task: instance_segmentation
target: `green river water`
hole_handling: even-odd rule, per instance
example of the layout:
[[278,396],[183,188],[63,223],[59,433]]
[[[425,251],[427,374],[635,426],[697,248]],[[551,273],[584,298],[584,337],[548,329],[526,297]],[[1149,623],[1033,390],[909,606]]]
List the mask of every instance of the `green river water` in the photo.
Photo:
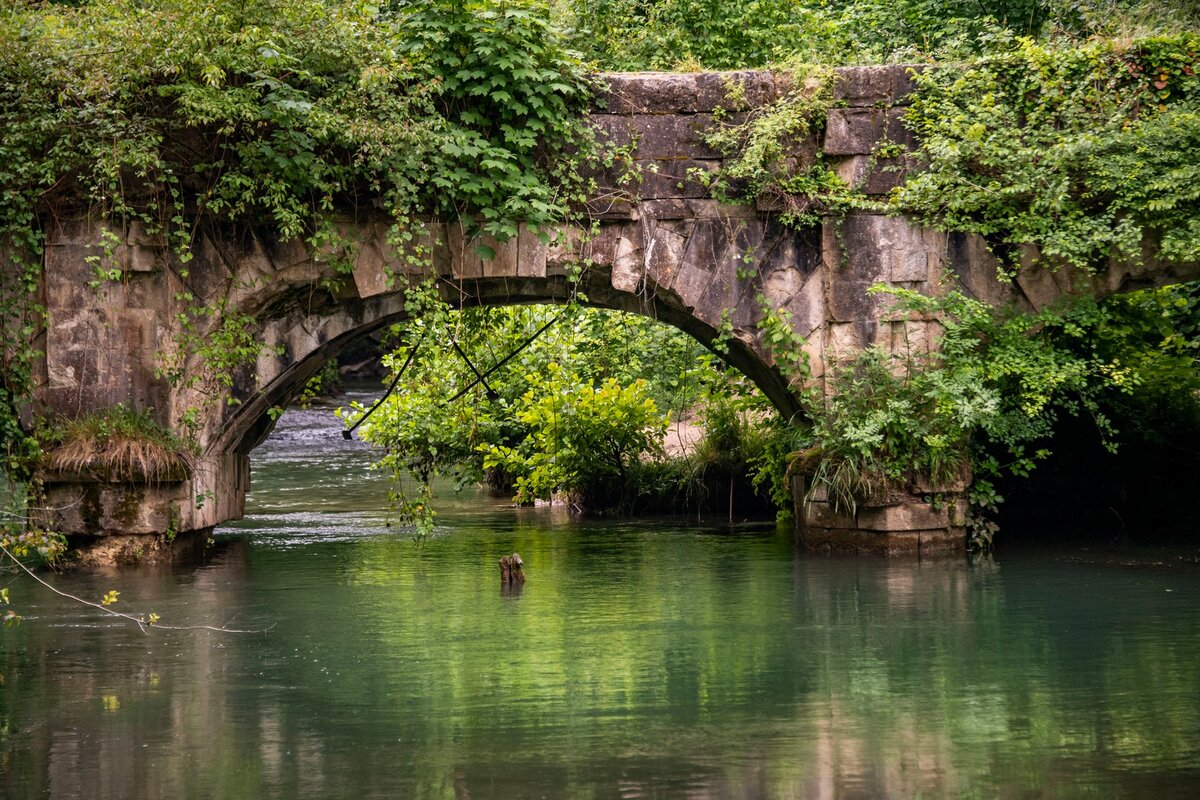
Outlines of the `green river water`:
[[[26,621],[1,633],[0,798],[471,798],[1200,797],[1200,569],[1186,552],[1117,554],[1055,548],[972,561],[842,559],[808,556],[772,524],[729,526],[658,520],[574,520],[552,509],[515,509],[477,494],[445,501],[436,535],[420,548],[384,524],[385,484],[368,472],[369,451],[342,440],[327,411],[290,412],[256,455],[247,520],[220,529],[208,562],[198,567],[51,576],[56,586],[92,598],[118,587],[125,610],[157,612],[165,622],[270,629],[261,634],[150,631],[111,622],[20,580],[11,587]],[[502,593],[495,559],[515,550],[526,560],[528,581],[520,594]]]

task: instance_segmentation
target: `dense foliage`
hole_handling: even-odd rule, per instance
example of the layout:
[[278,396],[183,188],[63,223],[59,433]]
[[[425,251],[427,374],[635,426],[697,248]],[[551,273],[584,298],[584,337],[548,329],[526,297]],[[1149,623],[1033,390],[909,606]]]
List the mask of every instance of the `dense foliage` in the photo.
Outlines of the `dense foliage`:
[[[426,292],[412,292],[413,320],[392,332],[400,344],[387,359],[398,386],[360,427],[362,437],[386,450],[382,465],[396,477],[394,502],[401,518],[429,530],[431,481],[438,476],[471,482],[485,480],[498,492],[514,494],[521,503],[560,497],[593,510],[629,508],[643,487],[639,470],[643,461],[661,456],[668,417],[695,409],[720,375],[703,346],[672,327],[635,315],[570,306],[565,309],[541,306],[453,311]],[[342,413],[349,420],[357,420],[366,409],[360,406]],[[406,490],[403,482],[411,477],[417,479],[416,491]]]
[[[562,218],[573,158],[584,138],[577,113],[590,93],[581,67],[550,28],[545,6],[534,2],[398,2],[385,9],[357,0],[150,0],[95,0],[76,8],[21,3],[0,13],[0,186],[0,245],[9,255],[2,298],[4,373],[0,430],[10,466],[26,465],[37,452],[17,414],[30,393],[31,343],[39,319],[30,288],[36,284],[41,240],[39,216],[55,204],[77,205],[119,229],[136,220],[171,242],[186,280],[191,241],[207,224],[265,224],[281,237],[301,236],[343,270],[352,262],[330,224],[335,211],[381,203],[395,222],[397,243],[411,241],[410,223],[416,215],[453,216],[496,236],[513,235],[519,220],[541,227]],[[97,280],[121,280],[116,234],[105,235],[106,253],[96,261]],[[184,331],[215,311],[197,300],[179,322]],[[252,360],[255,348],[233,350]]]
[[[121,233],[134,222],[170,243],[184,287],[174,352],[162,354],[161,374],[181,388],[197,389],[220,401],[236,369],[261,353],[246,318],[191,289],[187,266],[194,239],[211,225],[262,225],[280,237],[299,236],[343,274],[353,262],[352,245],[336,236],[332,216],[359,208],[379,208],[394,221],[392,239],[415,259],[425,258],[411,233],[415,217],[461,218],[467,228],[502,237],[513,235],[519,221],[543,228],[562,218],[576,179],[574,165],[589,151],[579,113],[591,93],[582,67],[550,25],[547,6],[534,0],[376,3],[354,0],[93,0],[72,4],[14,3],[0,10],[0,250],[5,255],[0,292],[0,442],[8,475],[28,485],[42,456],[29,403],[42,313],[37,303],[44,218],[66,205],[104,224],[93,284],[122,280]],[[190,355],[201,359],[204,375],[189,374],[183,367]],[[19,501],[10,518],[24,522]]]
[[[1102,304],[1085,297],[1035,315],[992,307],[954,291],[935,299],[907,290],[891,289],[895,314],[939,318],[943,330],[939,352],[898,357],[872,347],[840,367],[815,418],[813,461],[814,480],[843,507],[899,489],[936,494],[973,477],[972,496],[976,511],[971,523],[976,544],[989,546],[996,524],[979,512],[997,510],[996,480],[1007,475],[1026,476],[1048,453],[1061,415],[1087,416],[1107,448],[1115,451],[1121,438],[1117,425],[1136,426],[1146,398],[1175,398],[1181,419],[1200,420],[1200,309],[1197,283],[1115,297]],[[1133,431],[1143,439],[1148,431]]]
[[572,36],[572,42],[591,62],[609,69],[736,69],[800,63],[839,65],[957,60],[975,57],[995,48],[995,38],[1014,35],[1046,39],[1078,39],[1096,35],[1124,39],[1146,33],[1194,30],[1200,23],[1200,8],[1193,3],[1170,0],[802,0],[758,0],[736,3],[708,0],[558,0],[555,4]]
[[1052,264],[1102,272],[1111,260],[1138,265],[1145,255],[1186,262],[1200,259],[1200,75],[1200,35],[1189,34],[1120,45],[1105,41],[1067,50],[1051,50],[1028,41],[1012,41],[1009,49],[959,70],[931,70],[919,77],[919,89],[907,121],[922,141],[919,156],[926,167],[908,180],[895,197],[895,206],[945,229],[982,234],[995,251],[1015,266],[1028,244]]

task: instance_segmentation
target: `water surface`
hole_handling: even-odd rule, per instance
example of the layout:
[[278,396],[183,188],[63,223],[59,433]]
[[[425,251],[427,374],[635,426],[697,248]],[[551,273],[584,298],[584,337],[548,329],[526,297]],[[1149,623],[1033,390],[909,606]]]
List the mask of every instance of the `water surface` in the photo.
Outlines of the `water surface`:
[[[386,485],[370,474],[363,445],[343,442],[326,412],[290,412],[255,457],[248,519],[220,530],[209,562],[201,567],[53,577],[56,585],[90,598],[117,587],[125,609],[157,612],[165,621],[269,629],[260,635],[152,631],[148,636],[20,582],[12,586],[27,620],[4,633],[0,709],[0,796],[15,798],[412,798],[1178,797],[1200,797],[1200,571],[1181,552],[1119,558],[1079,550],[930,562],[808,557],[772,525],[725,526],[676,520],[572,520],[553,509],[516,509],[476,494],[445,501],[436,535],[419,548],[385,523]],[[515,550],[527,561],[528,584],[518,595],[500,590],[496,558]]]

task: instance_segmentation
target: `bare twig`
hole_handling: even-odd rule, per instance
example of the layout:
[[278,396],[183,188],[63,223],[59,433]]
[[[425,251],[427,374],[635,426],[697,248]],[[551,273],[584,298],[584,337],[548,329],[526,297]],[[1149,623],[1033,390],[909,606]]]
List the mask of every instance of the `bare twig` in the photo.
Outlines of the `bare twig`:
[[108,615],[135,623],[144,634],[148,634],[148,627],[154,627],[167,630],[207,630],[223,633],[266,633],[271,627],[255,630],[235,629],[218,626],[201,625],[181,626],[166,625],[147,622],[146,618],[113,610],[99,603],[87,600],[63,591],[46,582],[10,552],[4,544],[0,543],[0,551],[32,579],[55,594],[83,605],[94,608]]

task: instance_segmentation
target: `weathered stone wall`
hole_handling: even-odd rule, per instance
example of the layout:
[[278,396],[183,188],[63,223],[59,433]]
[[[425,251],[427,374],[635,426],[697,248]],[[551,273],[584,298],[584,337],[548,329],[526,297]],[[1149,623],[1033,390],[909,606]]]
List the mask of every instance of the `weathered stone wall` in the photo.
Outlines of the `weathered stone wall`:
[[[601,141],[627,150],[640,178],[619,167],[600,175],[589,209],[599,226],[595,237],[567,228],[548,246],[527,229],[508,242],[483,241],[497,256],[483,260],[457,224],[429,224],[421,233],[445,298],[460,305],[563,301],[571,291],[565,275],[571,262],[589,262],[581,287],[592,303],[657,316],[708,343],[727,320],[732,325],[731,358],[787,414],[799,410],[757,327],[762,315],[758,296],[789,312],[819,378],[825,363],[872,343],[898,351],[934,347],[932,323],[920,320],[886,321],[882,301],[865,290],[877,281],[933,293],[947,270],[973,295],[994,302],[1016,300],[1038,308],[1067,291],[1114,291],[1156,276],[1113,272],[1093,287],[1070,286],[1062,274],[1028,271],[1013,286],[997,282],[995,264],[980,241],[925,230],[905,219],[859,212],[804,232],[783,227],[769,208],[726,205],[710,198],[692,171],[719,170],[722,156],[703,142],[734,82],[743,86],[744,108],[769,104],[788,89],[787,79],[760,71],[723,74],[608,74],[609,92],[591,118]],[[245,456],[270,431],[270,408],[287,404],[324,363],[357,336],[404,317],[404,298],[396,278],[412,272],[388,241],[386,222],[346,218],[345,229],[357,242],[352,275],[330,290],[332,272],[296,241],[276,241],[267,231],[199,227],[192,261],[185,265],[160,241],[136,225],[116,233],[121,243],[113,256],[124,278],[93,287],[94,258],[104,262],[100,223],[64,211],[48,221],[43,298],[50,317],[37,401],[66,416],[119,404],[153,409],[163,422],[180,431],[187,416],[196,415],[202,456],[190,482],[150,490],[134,524],[118,517],[115,505],[127,501],[127,489],[62,482],[49,485],[61,529],[83,534],[152,533],[169,517],[179,530],[201,529],[240,515],[249,474]],[[820,149],[841,175],[869,194],[884,194],[901,180],[906,163],[873,157],[879,141],[911,142],[900,118],[912,82],[904,66],[840,69],[824,136],[801,146],[809,157]],[[194,302],[255,318],[253,333],[264,346],[255,366],[239,371],[230,392],[213,381],[198,357],[187,362],[185,374],[200,378],[191,388],[172,384],[160,373],[168,355],[178,351],[185,309]],[[116,498],[106,507],[82,515],[77,496]],[[205,317],[191,321],[202,334],[215,320]],[[724,115],[735,122],[745,110]]]

